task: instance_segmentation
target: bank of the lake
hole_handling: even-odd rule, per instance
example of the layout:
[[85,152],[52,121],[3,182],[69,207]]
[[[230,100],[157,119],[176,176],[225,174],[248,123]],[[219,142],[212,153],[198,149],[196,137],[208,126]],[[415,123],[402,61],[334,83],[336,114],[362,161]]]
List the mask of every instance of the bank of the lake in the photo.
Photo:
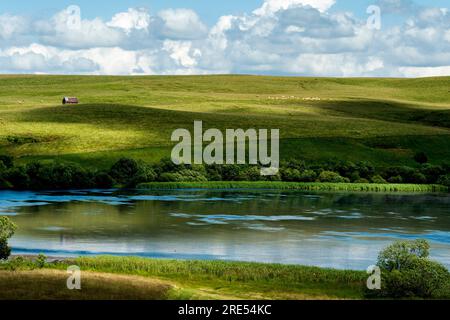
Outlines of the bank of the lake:
[[[364,298],[363,290],[367,275],[364,271],[340,270],[303,266],[239,262],[153,259],[134,257],[97,256],[99,257],[82,257],[74,259],[65,259],[49,262],[42,269],[38,268],[26,257],[21,263],[0,263],[0,299],[14,299],[22,297],[36,299],[83,299],[97,296],[101,298],[116,297],[140,299],[359,299]],[[65,288],[66,268],[72,265],[78,265],[82,271],[82,292],[71,292]],[[119,288],[121,292],[117,296]]]
[[157,190],[190,189],[262,189],[285,190],[320,191],[344,191],[367,192],[448,192],[449,188],[445,186],[433,184],[382,184],[360,183],[324,183],[316,182],[312,183],[290,182],[268,181],[257,181],[253,182],[243,181],[220,181],[216,182],[160,182],[142,183],[137,186],[138,189]]

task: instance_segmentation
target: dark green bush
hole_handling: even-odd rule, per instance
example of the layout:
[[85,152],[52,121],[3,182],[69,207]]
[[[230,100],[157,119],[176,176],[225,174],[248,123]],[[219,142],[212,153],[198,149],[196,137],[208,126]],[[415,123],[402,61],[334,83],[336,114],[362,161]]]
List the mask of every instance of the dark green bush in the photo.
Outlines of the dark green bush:
[[122,184],[128,184],[132,178],[137,174],[139,170],[139,166],[137,161],[133,159],[126,158],[122,158],[116,162],[111,168],[109,174],[114,180]]
[[444,287],[444,286],[449,280],[449,272],[444,266],[436,262],[415,257],[410,260],[407,268],[400,270],[395,270],[382,274],[382,291],[385,296],[396,298],[410,297],[431,298]]
[[222,177],[224,181],[236,181],[238,178],[240,174],[241,169],[239,165],[225,165],[223,166],[222,167]]
[[416,171],[417,172],[414,172],[408,181],[408,182],[416,184],[425,184],[427,183],[427,179],[425,175],[421,173]]
[[128,184],[129,187],[135,187],[137,184],[147,182],[152,182],[156,181],[158,176],[157,175],[153,168],[145,163],[141,162],[139,163],[138,164],[138,170],[135,175],[131,178]]
[[450,188],[450,174],[446,174],[448,175],[444,175],[439,178],[438,183],[442,185],[446,186]]
[[206,182],[207,180],[205,176],[204,176],[200,173],[196,171],[190,170],[182,170],[182,171],[171,173],[164,173],[160,176],[159,180],[162,182]]
[[388,182],[390,183],[397,184],[403,183],[403,178],[399,175],[395,176],[393,176],[388,178]]
[[11,249],[8,245],[7,241],[5,240],[0,240],[0,260],[7,260],[9,257],[11,253]]
[[299,181],[301,173],[300,174],[300,170],[292,168],[282,168],[280,171],[281,176],[283,181],[294,182]]
[[13,188],[18,189],[25,189],[29,188],[30,183],[30,179],[26,171],[26,167],[16,167],[8,170],[4,175],[6,180],[11,184]]
[[345,183],[350,181],[348,179],[341,176],[337,173],[330,171],[322,171],[319,176],[317,180],[319,181],[317,182],[322,182],[341,183]]
[[427,178],[427,183],[434,184],[432,183],[437,183],[438,180],[440,176],[444,175],[447,173],[445,169],[441,166],[433,165],[429,164],[425,164],[420,168],[420,172]]
[[17,227],[9,218],[4,216],[0,216],[0,260],[4,260],[8,259],[9,255],[10,255],[11,251],[8,245],[8,239],[12,237],[14,234]]
[[32,163],[27,166],[26,171],[30,180],[29,185],[30,189],[50,189],[54,190],[63,189],[86,188],[90,188],[94,186],[94,174],[76,164],[56,163],[46,164]]
[[366,161],[361,161],[356,163],[356,169],[359,174],[361,178],[368,179],[374,175],[375,175],[375,168],[370,162]]
[[376,175],[371,178],[371,182],[377,184],[386,184],[387,182],[384,178],[379,175]]
[[260,168],[256,166],[250,166],[252,167],[248,167],[241,171],[238,177],[237,178],[238,181],[260,181],[262,177],[261,175]]
[[381,268],[382,287],[381,291],[377,292],[377,296],[398,298],[407,297],[431,298],[450,282],[450,275],[447,269],[439,263],[429,260],[429,245],[427,241],[423,240],[417,240],[415,241],[397,241],[380,252],[377,264]]
[[97,188],[103,188],[108,189],[114,186],[115,181],[114,180],[108,173],[104,172],[99,172],[95,175],[94,179],[94,183]]
[[428,158],[426,154],[423,152],[419,152],[415,154],[414,159],[417,163],[422,164],[423,164],[428,162]]
[[14,166],[14,162],[13,157],[6,155],[0,155],[0,163],[1,163],[8,169],[12,168]]

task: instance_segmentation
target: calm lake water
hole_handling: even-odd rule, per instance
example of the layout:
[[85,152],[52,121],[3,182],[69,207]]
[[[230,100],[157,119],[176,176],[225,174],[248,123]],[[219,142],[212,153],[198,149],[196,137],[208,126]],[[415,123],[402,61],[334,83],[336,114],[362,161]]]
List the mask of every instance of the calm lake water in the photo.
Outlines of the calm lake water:
[[378,251],[394,240],[423,238],[429,240],[432,246],[432,257],[450,267],[450,196],[446,194],[409,194],[319,193],[286,191],[222,190],[217,191],[189,190],[146,192],[91,191],[65,192],[0,192],[0,215],[9,215],[20,227],[11,242],[14,254],[27,254],[44,253],[49,256],[70,256],[99,254],[132,255],[166,258],[235,260],[311,265],[339,268],[364,269],[375,263]]

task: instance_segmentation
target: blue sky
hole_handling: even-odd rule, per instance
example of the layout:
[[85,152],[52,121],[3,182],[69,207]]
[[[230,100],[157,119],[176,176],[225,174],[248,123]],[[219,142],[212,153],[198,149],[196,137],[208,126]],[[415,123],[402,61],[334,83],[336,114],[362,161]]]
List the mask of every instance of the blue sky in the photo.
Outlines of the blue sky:
[[[143,7],[147,8],[151,11],[157,11],[168,8],[190,8],[197,12],[206,23],[210,24],[214,24],[220,16],[231,14],[235,15],[250,12],[262,4],[263,0],[232,0],[222,1],[200,0],[92,0],[22,0],[18,1],[4,1],[0,2],[0,13],[24,14],[34,16],[48,15],[52,12],[58,11],[70,5],[77,5],[81,7],[86,18],[99,17],[106,19],[118,12],[126,10],[132,7]],[[344,10],[353,12],[356,16],[364,16],[367,7],[371,4],[376,3],[376,0],[340,0],[333,6],[332,11]],[[432,0],[433,6],[440,7],[450,7],[450,0]],[[416,0],[415,3],[425,6],[429,5],[431,1],[427,0]],[[402,17],[396,17],[398,20]]]
[[[450,0],[285,0],[231,0],[223,1],[199,0],[120,0],[20,0],[22,1],[0,1],[0,73],[62,73],[97,74],[186,74],[239,73],[334,76],[409,76],[450,75]],[[69,17],[66,8],[71,5],[78,5],[82,11],[79,29],[74,30],[67,27]],[[370,5],[377,5],[381,10],[380,29],[369,28],[367,9]]]

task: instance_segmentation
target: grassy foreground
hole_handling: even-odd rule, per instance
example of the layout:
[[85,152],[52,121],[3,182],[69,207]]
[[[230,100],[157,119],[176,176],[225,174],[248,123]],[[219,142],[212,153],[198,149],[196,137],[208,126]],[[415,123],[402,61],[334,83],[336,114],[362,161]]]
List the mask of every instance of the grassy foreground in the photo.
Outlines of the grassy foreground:
[[[432,164],[440,164],[450,158],[450,96],[448,92],[449,77],[416,79],[355,79],[246,76],[159,76],[141,77],[45,76],[12,75],[0,77],[0,154],[8,154],[17,158],[20,164],[34,160],[52,161],[56,160],[76,162],[84,166],[103,169],[108,168],[122,156],[154,162],[170,155],[173,145],[170,141],[172,130],[179,128],[192,129],[194,120],[203,120],[205,128],[217,128],[221,130],[228,128],[280,128],[282,160],[297,158],[312,162],[325,161],[331,158],[353,161],[370,161],[378,167],[400,165],[417,166],[413,159],[415,152],[424,151]],[[75,106],[61,106],[62,96],[77,96],[82,104]]]
[[[358,299],[363,298],[362,288],[367,276],[365,272],[324,269],[314,267],[238,262],[162,260],[132,257],[121,257],[104,256],[100,257],[86,257],[46,264],[43,269],[37,269],[27,262],[15,267],[0,265],[0,299]],[[67,275],[65,271],[69,265],[78,265],[82,271],[82,291],[71,291],[66,289]]]
[[136,187],[140,189],[157,190],[186,189],[267,189],[290,190],[321,191],[351,191],[374,192],[448,192],[448,188],[444,186],[436,185],[402,184],[378,184],[356,183],[307,183],[267,181],[251,182],[228,182],[222,181],[220,182],[171,182],[163,183],[157,182],[140,184]]

